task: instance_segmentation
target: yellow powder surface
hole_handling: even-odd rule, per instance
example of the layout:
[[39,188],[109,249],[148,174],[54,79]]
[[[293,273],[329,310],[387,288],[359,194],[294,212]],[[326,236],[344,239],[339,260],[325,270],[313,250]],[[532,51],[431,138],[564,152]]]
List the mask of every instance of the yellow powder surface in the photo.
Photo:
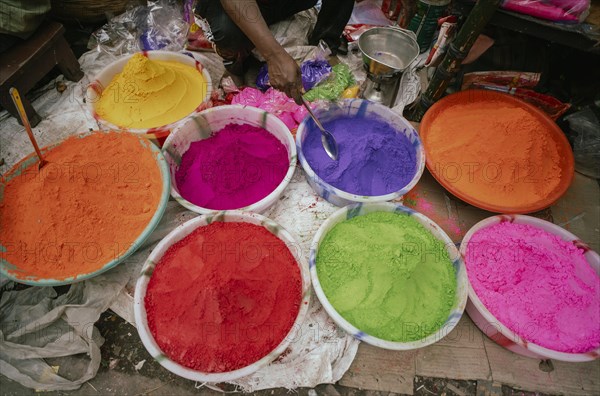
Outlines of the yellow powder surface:
[[202,103],[207,90],[207,84],[201,72],[194,67],[177,62],[170,61],[152,60],[143,55],[138,53],[129,60],[121,73],[117,74],[103,92],[94,109],[101,118],[121,127],[140,129],[159,127],[179,120],[188,115]]
[[454,105],[442,111],[432,123],[424,139],[429,162],[437,176],[467,196],[492,205],[501,206],[525,206],[547,198],[558,186],[561,180],[560,155],[556,144],[543,122],[525,109],[496,101],[483,101],[464,105]]

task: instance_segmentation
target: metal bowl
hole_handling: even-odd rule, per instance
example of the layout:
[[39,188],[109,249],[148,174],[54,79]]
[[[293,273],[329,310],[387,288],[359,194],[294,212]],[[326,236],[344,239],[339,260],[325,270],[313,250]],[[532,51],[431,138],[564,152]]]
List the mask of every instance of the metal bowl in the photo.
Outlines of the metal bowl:
[[419,54],[420,50],[413,32],[407,31],[399,28],[387,27],[378,27],[367,30],[359,37],[358,46],[362,54],[363,61],[366,66],[369,73],[373,75],[381,76],[392,75],[404,71],[416,58]]

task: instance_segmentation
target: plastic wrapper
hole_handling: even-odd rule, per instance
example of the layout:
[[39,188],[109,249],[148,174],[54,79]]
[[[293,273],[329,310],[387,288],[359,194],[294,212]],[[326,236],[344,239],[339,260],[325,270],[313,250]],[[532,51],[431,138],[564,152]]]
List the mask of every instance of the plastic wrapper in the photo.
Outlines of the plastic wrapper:
[[542,19],[558,22],[573,23],[583,22],[589,13],[590,4],[590,0],[505,0],[501,3],[501,7],[506,10],[528,15]]
[[539,83],[541,75],[540,73],[513,71],[485,71],[481,72],[476,72],[466,73],[463,78],[462,86],[462,90],[466,89],[476,84],[491,84],[495,85],[525,88],[533,88]]
[[193,17],[193,21],[190,25],[187,36],[187,40],[185,48],[192,51],[203,51],[214,52],[213,40],[212,39],[212,34],[206,21],[202,19],[197,17]]
[[188,30],[188,24],[185,19],[181,5],[174,0],[159,0],[157,1],[149,1],[147,6],[139,6],[129,9],[120,15],[110,19],[106,24],[92,34],[88,43],[88,48],[109,53],[115,56],[119,56],[143,50],[160,50],[178,51],[183,48]]
[[441,19],[437,22],[440,29],[437,39],[429,53],[428,57],[425,63],[425,66],[436,66],[441,60],[443,55],[446,53],[447,47],[452,40],[456,32],[457,22],[457,17],[452,15]]
[[291,130],[295,129],[307,114],[305,107],[296,104],[293,99],[289,98],[285,93],[270,88],[264,93],[258,89],[249,87],[243,89],[240,93],[233,97],[232,104],[239,104],[257,107],[275,115]]
[[391,25],[394,21],[389,19],[387,15],[382,10],[382,0],[363,0],[355,2],[351,17],[349,19],[348,24],[367,24],[383,26]]
[[[34,287],[18,291],[3,291],[0,303],[0,370],[2,374],[24,386],[40,391],[74,390],[95,376],[100,366],[101,358],[100,348],[104,340],[94,325],[103,311],[107,309],[125,284],[128,278],[119,276],[126,272],[126,263],[114,269],[89,280],[72,285],[67,293],[59,296],[52,287]],[[60,366],[57,373],[44,359],[49,358],[59,358],[87,353],[81,359],[86,361],[85,370],[76,370],[67,378],[61,376]],[[59,359],[54,361],[59,367],[63,362]],[[73,364],[67,360],[65,364]]]
[[564,118],[569,124],[570,131],[566,135],[572,143],[576,169],[579,172],[600,180],[600,125],[599,110],[593,111],[590,107],[570,115]]
[[334,101],[340,98],[345,89],[355,84],[354,78],[349,68],[346,64],[341,63],[336,65],[332,68],[332,72],[327,79],[320,83],[304,95],[305,99],[310,102],[320,99],[323,100]]
[[[312,59],[303,62],[300,67],[301,71],[302,83],[304,90],[307,91],[313,88],[317,84],[326,78],[331,73],[332,69],[331,65],[324,59]],[[269,82],[268,69],[265,63],[259,70],[256,80],[256,86],[263,91],[267,90],[270,86]]]
[[349,43],[357,41],[362,33],[376,26],[368,24],[349,24],[344,27],[343,36]]
[[462,85],[462,90],[469,89],[484,89],[497,91],[507,93],[512,95],[541,109],[555,121],[566,112],[572,105],[562,102],[554,97],[545,94],[539,93],[531,89],[539,83],[540,77],[539,73],[508,71],[489,71],[487,72],[477,72],[465,74]]

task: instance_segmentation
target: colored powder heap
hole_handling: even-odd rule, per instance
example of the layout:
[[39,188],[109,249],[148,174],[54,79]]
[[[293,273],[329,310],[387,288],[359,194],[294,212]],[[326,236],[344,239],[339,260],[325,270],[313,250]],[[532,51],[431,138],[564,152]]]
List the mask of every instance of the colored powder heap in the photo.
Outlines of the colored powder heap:
[[555,142],[546,131],[546,127],[536,116],[521,108],[494,101],[484,101],[463,105],[455,105],[446,109],[433,121],[424,141],[428,156],[433,159],[436,174],[465,194],[490,204],[501,206],[511,205],[520,206],[538,202],[547,197],[558,187],[561,179],[560,155]]
[[317,257],[317,271],[320,283],[326,296],[335,309],[347,320],[361,331],[384,340],[402,342],[417,341],[433,333],[443,326],[454,304],[456,287],[455,271],[443,243],[437,239],[416,220],[409,216],[397,213],[375,212],[338,223],[325,237],[320,244]]
[[471,285],[486,308],[504,325],[528,341],[553,350],[570,353],[583,353],[600,347],[600,278],[585,259],[583,250],[553,234],[529,225],[502,222],[479,230],[473,235],[467,248],[466,263]]
[[36,163],[14,178],[10,178],[22,169],[18,163],[8,175],[0,205],[0,244],[7,249],[1,256],[16,267],[11,273],[22,278],[60,280],[92,272],[99,269],[128,250],[147,226],[157,210],[163,188],[160,171],[148,142],[133,134],[111,132],[107,133],[94,133],[85,137],[71,137],[46,153],[45,158],[49,163],[39,171]]
[[192,143],[184,155],[175,176],[178,190],[182,197],[200,207],[219,210],[237,209],[256,203],[274,191],[284,178],[290,165],[288,152],[284,145],[273,135],[264,129],[246,124],[229,124],[209,138]]
[[172,61],[151,60],[138,52],[127,62],[122,72],[116,75],[107,87],[103,91],[95,109],[100,117],[120,127],[133,128],[152,128],[167,125],[183,118],[195,110],[203,101],[206,94],[207,84],[201,72],[192,66]]
[[399,133],[392,125],[378,118],[372,117],[342,117],[324,123],[324,127],[333,134],[338,144],[339,154],[338,161],[331,160],[325,151],[322,145],[320,132],[312,121],[308,123],[307,134],[303,144],[303,153],[309,165],[322,180],[345,192],[359,195],[372,196],[384,195],[398,191],[410,183],[416,172],[416,150],[410,141],[403,133]]
[[199,228],[177,243],[170,247],[158,263],[149,281],[145,301],[149,328],[161,350],[173,360],[187,367],[204,372],[223,372],[238,369],[253,363],[270,353],[286,336],[292,327],[299,311],[302,295],[302,282],[299,268],[294,258],[284,243],[263,227],[246,223],[229,223],[215,222],[207,226]]

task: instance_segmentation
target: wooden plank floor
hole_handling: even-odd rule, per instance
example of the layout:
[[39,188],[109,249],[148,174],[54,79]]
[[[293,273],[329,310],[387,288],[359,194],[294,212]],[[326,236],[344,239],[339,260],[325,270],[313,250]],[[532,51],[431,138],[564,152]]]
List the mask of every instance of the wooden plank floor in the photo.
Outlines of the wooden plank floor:
[[[569,363],[552,361],[553,370],[547,373],[540,368],[540,360],[520,356],[505,349],[484,336],[466,314],[454,330],[442,342],[414,351],[385,351],[363,343],[359,347],[357,357],[348,371],[339,383],[344,386],[362,389],[408,394],[413,394],[415,376],[470,380],[476,380],[486,387],[490,384],[501,384],[529,391],[553,394],[578,395],[600,395],[600,361],[585,363]],[[481,391],[481,394],[494,394]]]

